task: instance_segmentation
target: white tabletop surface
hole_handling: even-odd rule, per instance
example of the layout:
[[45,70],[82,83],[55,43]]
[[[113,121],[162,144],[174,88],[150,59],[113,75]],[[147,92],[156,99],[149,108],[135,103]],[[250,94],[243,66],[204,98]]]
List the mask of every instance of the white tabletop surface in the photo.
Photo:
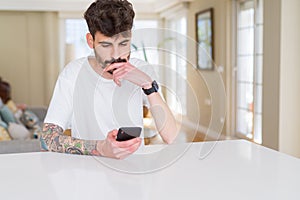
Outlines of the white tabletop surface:
[[13,154],[0,155],[0,199],[6,200],[11,199],[45,200],[66,199],[70,200],[111,199],[136,199],[140,200],[173,199],[183,200],[188,199],[216,199],[220,200],[229,199],[249,199],[253,200],[262,199],[275,199],[300,200],[300,159],[289,156],[243,140],[202,143],[178,144],[166,146],[146,146],[144,150],[147,154],[138,154],[124,160],[115,160],[104,158],[97,158],[90,156],[81,156],[47,152],[35,153]]

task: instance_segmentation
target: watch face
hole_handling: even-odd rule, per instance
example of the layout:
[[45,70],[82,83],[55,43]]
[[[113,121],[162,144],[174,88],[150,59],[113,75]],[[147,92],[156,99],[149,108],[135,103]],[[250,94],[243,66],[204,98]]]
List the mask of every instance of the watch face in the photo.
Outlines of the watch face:
[[156,92],[157,90],[158,92],[159,87],[156,81],[153,81],[152,85]]

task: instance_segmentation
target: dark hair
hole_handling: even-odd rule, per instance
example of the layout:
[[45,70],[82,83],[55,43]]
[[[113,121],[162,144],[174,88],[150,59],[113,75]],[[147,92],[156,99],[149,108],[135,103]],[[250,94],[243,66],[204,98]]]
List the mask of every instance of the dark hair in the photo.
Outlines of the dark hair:
[[128,31],[132,29],[133,21],[135,14],[132,7],[132,4],[126,0],[97,0],[91,4],[84,14],[84,17],[87,23],[90,32],[94,39],[94,37],[96,32],[98,31],[106,36],[111,37],[121,32]]
[[3,103],[7,103],[11,98],[11,88],[9,83],[4,81],[2,81],[1,77],[0,80],[0,98],[2,99]]

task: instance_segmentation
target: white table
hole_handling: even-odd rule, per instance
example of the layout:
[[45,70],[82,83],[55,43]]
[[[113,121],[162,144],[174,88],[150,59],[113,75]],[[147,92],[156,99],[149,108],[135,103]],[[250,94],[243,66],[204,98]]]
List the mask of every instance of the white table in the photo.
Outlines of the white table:
[[[104,158],[96,158],[89,156],[80,156],[46,152],[0,155],[0,199],[7,200],[12,199],[45,200],[66,199],[70,200],[111,199],[136,199],[140,200],[173,199],[216,199],[220,200],[227,199],[249,199],[253,200],[262,199],[285,199],[289,200],[300,199],[300,159],[283,154],[243,140],[227,141],[169,145],[167,151],[158,151],[166,146],[146,146],[144,150],[152,154],[136,155],[124,160],[115,160]],[[119,172],[127,169],[129,173]],[[183,149],[188,149],[182,154]],[[208,152],[207,156],[202,156]],[[175,162],[173,158],[178,158]]]

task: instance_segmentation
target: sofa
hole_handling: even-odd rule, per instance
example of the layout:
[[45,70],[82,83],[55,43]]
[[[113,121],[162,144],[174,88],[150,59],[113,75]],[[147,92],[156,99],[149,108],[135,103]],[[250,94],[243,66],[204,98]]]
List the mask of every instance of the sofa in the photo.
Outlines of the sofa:
[[[4,141],[0,141],[0,154],[13,153],[21,153],[32,152],[36,152],[40,151],[40,143],[38,139],[35,139],[31,137],[31,139],[23,140],[16,140]],[[44,119],[47,112],[47,108],[42,106],[29,106],[27,109],[34,113],[39,119],[40,126],[42,123]]]
[[38,106],[29,106],[29,107],[24,104],[15,104],[11,94],[12,89],[10,84],[8,81],[4,81],[0,76],[0,153],[14,153],[29,152],[40,151],[40,146],[39,141],[37,138],[37,133],[41,128],[47,111],[46,107]]

